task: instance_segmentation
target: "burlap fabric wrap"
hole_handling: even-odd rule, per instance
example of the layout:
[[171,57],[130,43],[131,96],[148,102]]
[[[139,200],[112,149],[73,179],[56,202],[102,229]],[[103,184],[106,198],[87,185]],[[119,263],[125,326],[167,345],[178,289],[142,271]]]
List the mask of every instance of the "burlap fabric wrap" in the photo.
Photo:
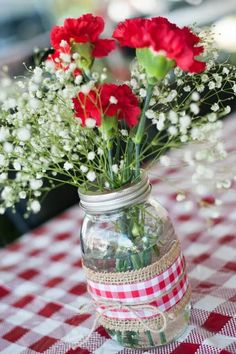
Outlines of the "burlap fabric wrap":
[[[90,290],[90,282],[100,284],[106,288],[106,286],[118,286],[128,284],[132,284],[153,279],[168,270],[175,263],[178,258],[182,257],[181,250],[179,241],[175,241],[167,253],[154,263],[141,269],[123,272],[97,272],[88,268],[83,264],[88,282],[88,289],[94,301],[103,304],[103,309],[99,317],[99,323],[109,330],[122,332],[129,331],[135,331],[140,333],[142,345],[144,347],[150,344],[146,340],[146,335],[147,329],[151,329],[153,340],[155,345],[159,345],[172,340],[181,334],[186,327],[188,320],[188,311],[185,311],[186,306],[190,303],[191,292],[186,275],[185,262],[183,257],[182,260],[182,267],[177,279],[172,287],[167,290],[163,288],[163,292],[157,296],[153,295],[152,304],[161,299],[161,297],[170,295],[174,288],[185,281],[185,290],[181,292],[181,297],[168,309],[160,312],[148,317],[142,317],[138,316],[132,319],[120,318],[116,318],[115,313],[122,308],[122,298],[117,300],[107,298],[103,295],[98,297],[93,294]],[[130,304],[125,303],[125,309],[130,306],[131,312],[134,307],[141,308],[146,305],[150,305],[150,301],[142,302],[138,301]],[[106,305],[107,303],[107,308],[114,310],[114,319],[106,315]],[[164,314],[165,322],[163,318]],[[159,330],[161,328],[161,334]]]

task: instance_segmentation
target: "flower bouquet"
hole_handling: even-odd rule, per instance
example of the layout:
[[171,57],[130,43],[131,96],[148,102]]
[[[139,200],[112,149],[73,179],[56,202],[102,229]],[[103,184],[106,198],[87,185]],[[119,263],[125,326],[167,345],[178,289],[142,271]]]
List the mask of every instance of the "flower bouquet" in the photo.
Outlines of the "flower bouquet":
[[[14,91],[11,82],[4,71],[1,82],[5,90],[0,92],[0,185],[1,191],[0,212],[4,213],[7,208],[13,208],[20,200],[26,200],[26,214],[39,212],[41,199],[51,190],[63,184],[69,184],[79,189],[81,206],[86,213],[81,231],[81,242],[84,269],[88,280],[88,288],[96,308],[97,319],[107,330],[111,336],[124,346],[138,348],[153,347],[167,343],[181,335],[188,323],[191,293],[186,273],[185,261],[172,225],[164,208],[150,196],[151,188],[144,166],[149,166],[156,160],[167,161],[166,151],[190,142],[206,144],[196,157],[203,164],[225,157],[225,152],[219,140],[219,133],[222,124],[220,119],[230,111],[227,101],[232,99],[235,93],[235,69],[229,65],[216,63],[216,52],[211,31],[202,32],[192,28],[180,28],[161,17],[146,19],[130,19],[118,24],[111,39],[100,39],[105,24],[101,17],[86,14],[77,19],[67,18],[62,26],[55,26],[51,32],[52,51],[36,68],[28,68],[29,74],[24,80],[16,77]],[[119,45],[135,48],[136,55],[131,65],[130,80],[126,82],[109,82],[107,68],[96,69],[96,60],[105,57]]]

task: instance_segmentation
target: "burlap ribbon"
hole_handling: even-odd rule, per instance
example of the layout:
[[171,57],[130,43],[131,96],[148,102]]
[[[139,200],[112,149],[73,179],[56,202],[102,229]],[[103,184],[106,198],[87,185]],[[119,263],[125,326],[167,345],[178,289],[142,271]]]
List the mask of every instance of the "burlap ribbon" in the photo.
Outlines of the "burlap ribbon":
[[[134,270],[123,272],[97,272],[88,268],[83,264],[88,283],[88,289],[93,299],[93,302],[97,310],[97,318],[96,322],[98,322],[108,329],[122,331],[133,331],[144,332],[148,330],[154,332],[158,333],[166,330],[169,321],[173,321],[190,301],[191,292],[186,275],[185,264],[182,268],[177,280],[168,291],[163,291],[157,296],[153,295],[151,301],[142,302],[138,301],[130,303],[121,299],[110,299],[105,296],[97,296],[91,291],[90,282],[94,285],[101,286],[109,289],[109,287],[114,288],[128,284],[134,284],[151,279],[161,275],[168,271],[181,254],[180,244],[179,241],[175,241],[169,250],[161,259],[154,263],[138,270]],[[183,284],[183,278],[185,281],[183,289],[181,289],[178,301],[175,300],[173,304],[169,309],[164,311],[159,309],[156,303],[158,301],[175,290],[182,281]],[[120,319],[115,316],[120,311],[132,314],[133,319],[124,318]],[[147,318],[139,313],[149,309],[153,313]],[[114,313],[114,319],[107,315]]]

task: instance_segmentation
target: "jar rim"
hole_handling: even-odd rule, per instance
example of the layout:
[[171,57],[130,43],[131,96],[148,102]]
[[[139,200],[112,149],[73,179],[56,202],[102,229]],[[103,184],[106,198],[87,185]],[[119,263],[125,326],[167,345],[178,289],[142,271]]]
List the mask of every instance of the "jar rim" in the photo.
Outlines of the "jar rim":
[[91,214],[95,214],[105,212],[109,212],[123,208],[135,204],[141,203],[145,201],[149,195],[151,190],[151,186],[146,172],[142,171],[139,181],[134,181],[123,186],[117,189],[104,192],[92,191],[91,190],[87,192],[82,191],[78,191],[80,199],[80,205],[82,209],[86,212]]

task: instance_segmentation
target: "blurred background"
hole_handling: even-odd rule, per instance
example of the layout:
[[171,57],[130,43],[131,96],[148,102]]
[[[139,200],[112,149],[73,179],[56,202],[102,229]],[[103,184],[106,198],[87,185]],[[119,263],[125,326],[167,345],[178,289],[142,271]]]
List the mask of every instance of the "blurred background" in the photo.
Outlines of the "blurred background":
[[[216,35],[216,43],[220,50],[222,60],[228,57],[232,64],[236,65],[236,0],[114,0],[0,0],[0,67],[8,66],[10,75],[15,76],[24,74],[25,69],[23,62],[28,66],[34,64],[35,59],[40,51],[50,47],[49,34],[53,24],[62,24],[65,17],[76,17],[89,12],[103,16],[106,22],[106,30],[103,36],[110,35],[117,22],[134,17],[164,16],[179,26],[189,25],[195,23],[199,26],[203,26],[214,24]],[[23,205],[18,205],[16,213],[8,211],[6,215],[0,217],[0,248],[11,242],[22,234],[36,227],[72,205],[78,203],[77,191],[69,187],[62,187],[48,195],[43,204],[41,212],[25,220],[23,216]],[[108,63],[113,74],[125,79],[128,74],[128,63],[133,53],[127,49],[109,56]]]

